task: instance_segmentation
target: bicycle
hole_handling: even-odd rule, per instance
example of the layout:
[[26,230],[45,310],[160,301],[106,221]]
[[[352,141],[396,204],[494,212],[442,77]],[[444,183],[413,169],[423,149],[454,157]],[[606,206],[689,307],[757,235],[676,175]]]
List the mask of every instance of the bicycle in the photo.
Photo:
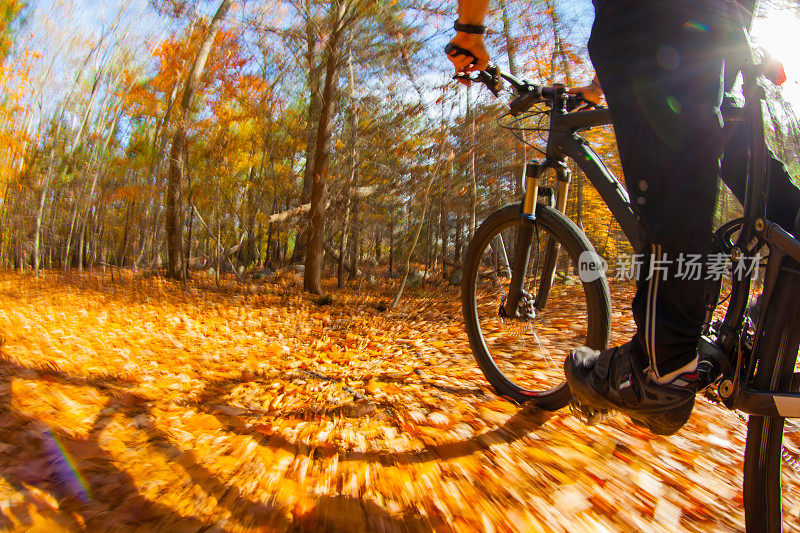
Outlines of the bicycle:
[[[462,284],[462,309],[470,345],[479,367],[498,395],[547,410],[558,410],[570,404],[570,393],[563,379],[563,360],[570,348],[583,344],[599,350],[608,346],[611,322],[611,307],[609,289],[600,259],[584,232],[565,215],[571,177],[567,159],[572,159],[592,183],[635,250],[642,246],[635,217],[626,189],[580,134],[588,129],[612,123],[608,109],[598,107],[574,111],[583,100],[559,87],[544,87],[510,76],[492,65],[485,71],[463,78],[486,85],[496,97],[507,81],[516,97],[510,104],[510,114],[516,118],[537,106],[544,106],[534,113],[550,123],[537,129],[547,134],[543,160],[527,163],[522,201],[497,210],[480,225],[466,251]],[[781,465],[784,418],[800,418],[800,373],[795,371],[800,335],[800,242],[784,228],[765,218],[769,174],[762,111],[764,66],[751,57],[743,71],[744,108],[728,108],[726,123],[737,121],[749,132],[751,148],[743,216],[722,226],[714,235],[715,249],[736,264],[746,260],[760,260],[760,249],[769,249],[760,306],[749,306],[754,271],[731,280],[730,296],[722,300],[722,280],[710,286],[706,322],[698,350],[701,390],[717,398],[726,407],[749,415],[744,464],[744,502],[747,531],[780,531],[782,522]],[[556,188],[543,186],[543,176],[553,170]],[[564,347],[562,329],[572,329],[571,346]],[[722,320],[714,320],[714,311],[729,301]],[[449,45],[446,51],[470,55],[468,51]],[[596,412],[578,412],[591,423]],[[560,346],[541,337],[553,333]],[[750,50],[747,33],[742,23],[742,38]],[[575,272],[590,273],[575,282]]]

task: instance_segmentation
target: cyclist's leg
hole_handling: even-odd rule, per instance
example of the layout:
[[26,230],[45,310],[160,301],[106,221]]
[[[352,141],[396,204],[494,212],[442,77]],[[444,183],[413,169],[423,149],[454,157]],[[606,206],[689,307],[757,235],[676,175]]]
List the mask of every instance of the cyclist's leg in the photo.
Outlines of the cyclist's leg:
[[654,433],[670,434],[680,429],[692,412],[697,385],[697,345],[705,313],[705,281],[698,276],[680,275],[689,253],[701,260],[710,251],[712,222],[723,137],[719,106],[722,98],[723,16],[721,2],[706,0],[655,2],[648,0],[595,0],[595,22],[588,48],[610,107],[626,182],[645,239],[645,266],[638,277],[632,312],[638,329],[631,344],[597,353],[584,347],[573,352],[565,363],[565,373],[573,396],[582,404],[601,410],[614,409],[629,415],[634,422],[649,427]]
[[608,101],[617,136],[626,183],[639,216],[647,246],[644,251],[646,263],[638,280],[633,312],[638,330],[635,340],[651,368],[651,377],[656,381],[668,381],[678,374],[691,371],[696,365],[696,347],[705,313],[705,285],[703,279],[682,279],[680,258],[709,252],[720,155],[722,151],[722,130],[719,110],[722,94],[722,27],[724,16],[718,2],[679,0],[667,3],[646,1],[610,2],[595,0],[596,18],[590,42],[590,53]]

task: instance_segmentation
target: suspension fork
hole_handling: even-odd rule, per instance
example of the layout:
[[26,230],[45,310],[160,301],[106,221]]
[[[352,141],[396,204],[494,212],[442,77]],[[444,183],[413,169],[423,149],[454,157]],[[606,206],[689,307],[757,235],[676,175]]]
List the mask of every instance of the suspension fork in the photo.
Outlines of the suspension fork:
[[[557,204],[562,211],[566,206],[566,201],[570,176],[568,167],[562,162],[553,163],[546,159],[543,163],[527,163],[525,179],[526,188],[522,204],[522,209],[509,289],[504,309],[506,315],[512,317],[519,317],[519,302],[522,296],[524,284],[528,266],[533,237],[535,232],[536,208],[539,186],[543,172],[549,168],[555,168],[559,182],[559,192]],[[560,245],[550,237],[548,241],[545,263],[546,269],[539,288],[540,294],[543,289],[548,294],[551,287]]]
[[[545,250],[544,261],[537,294],[536,293],[535,304],[536,309],[540,311],[546,308],[547,303],[554,279],[560,251],[560,244],[551,234],[548,238]],[[558,185],[557,203],[556,208],[560,212],[565,214],[571,177],[571,172],[565,161],[560,161],[554,166],[556,173],[556,178]]]

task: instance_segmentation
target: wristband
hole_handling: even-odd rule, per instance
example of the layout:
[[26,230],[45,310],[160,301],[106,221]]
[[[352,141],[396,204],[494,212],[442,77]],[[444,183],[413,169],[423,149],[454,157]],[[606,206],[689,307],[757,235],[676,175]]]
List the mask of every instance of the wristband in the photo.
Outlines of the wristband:
[[483,35],[486,31],[486,27],[484,25],[462,24],[457,19],[454,23],[454,28],[456,31],[471,34]]

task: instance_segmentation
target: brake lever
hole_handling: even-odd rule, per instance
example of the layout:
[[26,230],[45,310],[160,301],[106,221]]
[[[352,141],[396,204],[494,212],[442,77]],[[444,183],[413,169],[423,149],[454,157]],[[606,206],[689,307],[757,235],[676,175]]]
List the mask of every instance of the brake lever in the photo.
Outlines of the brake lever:
[[482,81],[495,97],[498,97],[500,92],[504,87],[503,80],[500,74],[499,68],[495,64],[490,63],[485,70],[481,72],[479,76],[484,78]]
[[500,91],[504,88],[502,79],[493,72],[488,71],[497,69],[491,64],[487,69],[487,71],[480,71],[472,73],[458,73],[453,76],[454,80],[471,83],[475,82],[482,83],[492,92],[495,97],[499,96]]

